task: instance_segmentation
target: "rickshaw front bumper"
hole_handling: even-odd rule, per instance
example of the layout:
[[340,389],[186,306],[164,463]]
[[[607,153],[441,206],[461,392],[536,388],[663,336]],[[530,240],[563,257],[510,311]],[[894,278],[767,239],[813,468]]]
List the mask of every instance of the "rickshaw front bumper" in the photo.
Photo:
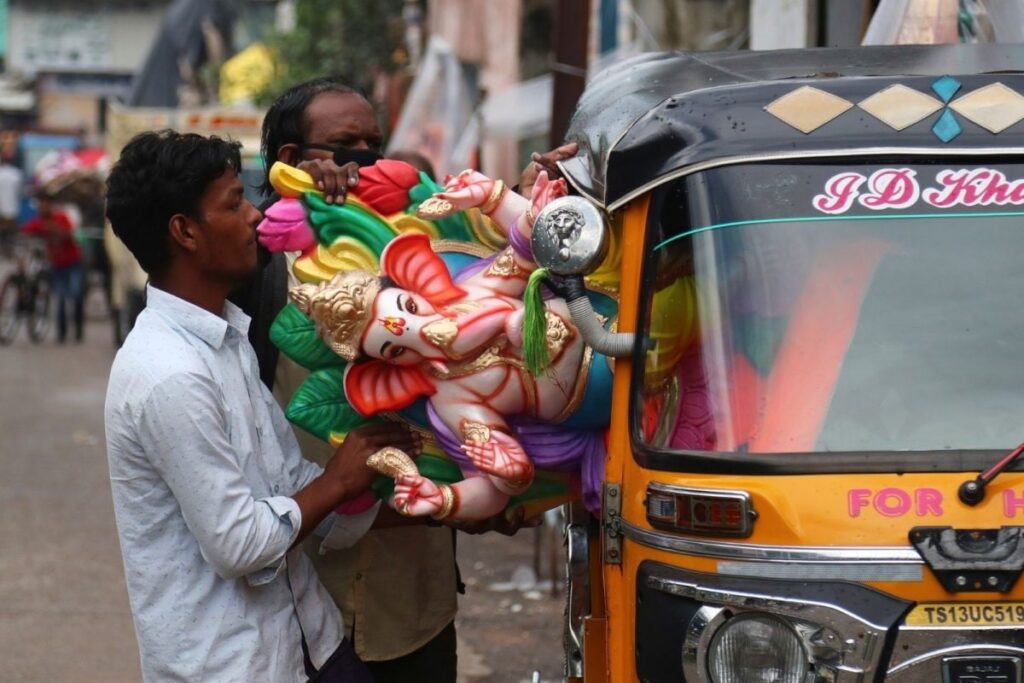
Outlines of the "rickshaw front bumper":
[[1024,683],[1024,603],[952,603],[921,607],[862,585],[846,582],[775,580],[697,573],[649,561],[641,564],[637,578],[636,625],[636,662],[638,678],[650,683],[685,680],[690,682],[741,683],[760,680],[781,683],[859,683],[878,680],[896,683]]

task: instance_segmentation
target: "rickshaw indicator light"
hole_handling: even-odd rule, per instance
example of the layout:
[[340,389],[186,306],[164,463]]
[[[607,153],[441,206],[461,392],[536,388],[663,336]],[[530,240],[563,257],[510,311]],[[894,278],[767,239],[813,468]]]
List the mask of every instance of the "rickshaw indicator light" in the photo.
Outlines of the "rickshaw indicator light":
[[646,500],[647,518],[652,527],[666,530],[699,534],[740,537],[750,536],[752,530],[752,522],[756,515],[750,503],[750,496],[746,492],[685,488],[654,483],[648,487]]

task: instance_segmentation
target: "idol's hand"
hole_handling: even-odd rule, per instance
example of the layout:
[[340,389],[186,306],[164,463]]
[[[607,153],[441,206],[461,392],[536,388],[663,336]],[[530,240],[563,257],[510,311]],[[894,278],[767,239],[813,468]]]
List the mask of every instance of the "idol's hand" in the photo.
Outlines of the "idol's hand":
[[468,441],[461,446],[474,465],[481,471],[506,481],[511,488],[517,491],[524,490],[533,480],[534,468],[527,455],[518,442],[512,437],[492,428],[489,440],[485,442]]
[[503,191],[503,185],[498,186],[500,181],[496,181],[474,170],[465,170],[449,180],[446,184],[444,191],[435,195],[438,199],[447,201],[452,205],[453,211],[471,208],[480,208],[488,213],[494,209],[501,197],[497,195]]
[[409,516],[426,516],[433,515],[439,512],[443,505],[443,496],[438,486],[428,479],[419,475],[409,475],[400,475],[396,481],[393,500],[395,509],[401,514]]

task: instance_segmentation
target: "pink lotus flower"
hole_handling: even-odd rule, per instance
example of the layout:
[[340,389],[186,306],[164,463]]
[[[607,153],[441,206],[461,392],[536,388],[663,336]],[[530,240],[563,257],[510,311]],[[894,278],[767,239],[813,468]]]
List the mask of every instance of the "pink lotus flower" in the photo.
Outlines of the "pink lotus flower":
[[305,251],[315,245],[315,235],[306,221],[303,206],[297,198],[282,198],[267,209],[261,222],[257,228],[259,242],[271,252]]

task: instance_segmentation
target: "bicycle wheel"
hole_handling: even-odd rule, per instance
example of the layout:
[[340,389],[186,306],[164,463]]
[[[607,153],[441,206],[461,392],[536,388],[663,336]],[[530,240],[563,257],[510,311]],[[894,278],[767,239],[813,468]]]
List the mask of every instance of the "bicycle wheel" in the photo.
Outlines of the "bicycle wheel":
[[15,338],[19,317],[19,288],[14,276],[9,276],[0,287],[0,344],[8,344]]
[[48,278],[40,277],[35,283],[32,305],[28,320],[28,331],[30,339],[35,343],[39,343],[45,338],[51,323],[50,311],[52,298],[52,287]]

